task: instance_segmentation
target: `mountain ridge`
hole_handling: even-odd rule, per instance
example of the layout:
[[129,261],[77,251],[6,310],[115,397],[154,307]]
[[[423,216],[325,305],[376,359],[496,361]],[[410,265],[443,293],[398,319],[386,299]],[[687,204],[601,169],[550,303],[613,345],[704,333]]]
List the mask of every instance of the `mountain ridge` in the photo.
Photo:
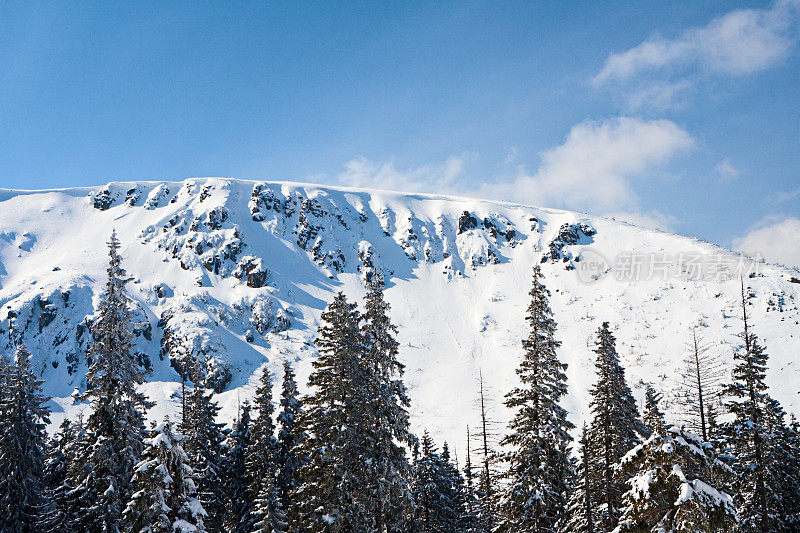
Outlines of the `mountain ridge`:
[[[787,371],[796,377],[800,285],[790,282],[797,270],[755,262],[711,243],[580,213],[468,198],[283,182],[196,178],[175,182],[113,182],[102,186],[32,191],[0,190],[0,351],[10,353],[9,320],[15,321],[54,402],[53,424],[86,408],[69,396],[73,389],[81,389],[91,323],[103,279],[105,243],[112,226],[118,229],[135,309],[137,347],[153,370],[145,390],[158,404],[152,416],[174,413],[180,368],[188,357],[201,355],[222,407],[222,418],[228,423],[251,392],[260,367],[276,372],[285,357],[295,362],[302,385],[315,351],[310,345],[321,309],[337,290],[344,290],[352,300],[362,295],[364,278],[377,269],[388,280],[387,297],[400,330],[400,360],[406,364],[415,428],[429,427],[438,437],[461,445],[465,425],[476,421],[470,400],[476,396],[475,373],[485,372],[499,423],[509,418],[499,404],[503,394],[513,386],[524,328],[524,311],[532,264],[543,264],[562,343],[562,359],[570,365],[570,394],[566,402],[576,424],[586,413],[586,391],[593,381],[591,334],[604,319],[616,327],[622,358],[637,394],[644,379],[668,392],[688,327],[699,322],[722,354],[735,346],[737,278],[731,269],[742,260],[759,273],[746,281],[752,288],[755,325],[773,356],[769,379],[789,411],[798,412],[797,392],[786,383]],[[730,270],[716,279],[692,279],[687,270],[630,281],[613,269],[625,254],[653,261],[662,254],[676,260],[681,253],[716,261]]]

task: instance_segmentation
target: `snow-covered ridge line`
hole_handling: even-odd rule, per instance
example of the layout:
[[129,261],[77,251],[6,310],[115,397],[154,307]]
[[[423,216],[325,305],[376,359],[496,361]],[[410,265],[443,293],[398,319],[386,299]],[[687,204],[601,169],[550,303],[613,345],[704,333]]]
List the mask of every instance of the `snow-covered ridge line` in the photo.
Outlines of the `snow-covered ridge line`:
[[[138,350],[152,371],[145,391],[159,404],[152,416],[174,409],[173,394],[180,383],[177,371],[192,355],[202,355],[228,421],[252,391],[261,367],[276,372],[284,359],[295,361],[301,385],[314,354],[311,344],[322,308],[339,289],[355,298],[363,293],[363,280],[377,269],[386,276],[393,320],[400,326],[401,360],[406,364],[416,428],[428,427],[439,440],[462,443],[465,424],[474,421],[471,399],[477,370],[482,369],[497,404],[513,383],[525,328],[523,318],[532,265],[541,263],[550,291],[564,360],[570,364],[570,395],[567,403],[576,424],[586,411],[586,391],[593,381],[591,338],[600,321],[608,320],[617,333],[621,355],[637,395],[645,381],[668,393],[690,326],[700,323],[707,339],[727,354],[736,342],[738,278],[729,267],[741,261],[743,256],[701,241],[585,214],[476,199],[272,181],[195,178],[182,181],[118,182],[96,187],[32,191],[0,190],[0,352],[10,354],[9,321],[14,320],[33,355],[34,366],[47,382],[46,392],[56,397],[54,422],[85,407],[69,397],[74,388],[82,389],[90,330],[105,273],[105,243],[113,226],[119,234],[134,307]],[[798,272],[761,263],[756,276],[746,279],[752,290],[753,319],[773,358],[769,376],[777,397],[791,411],[800,407],[790,381],[800,378],[798,355],[800,285],[790,281]],[[630,257],[650,260],[669,258],[670,270],[623,275],[616,268]],[[709,269],[715,260],[728,271],[696,276],[677,260],[698,257]],[[602,267],[588,277],[586,267],[594,262]],[[498,407],[497,416],[502,422],[507,414]]]

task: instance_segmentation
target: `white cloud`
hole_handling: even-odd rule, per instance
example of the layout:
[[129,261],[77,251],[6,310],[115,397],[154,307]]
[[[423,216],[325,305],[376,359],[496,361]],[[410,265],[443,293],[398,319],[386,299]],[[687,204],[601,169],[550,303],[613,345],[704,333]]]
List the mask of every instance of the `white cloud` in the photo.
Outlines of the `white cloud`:
[[676,82],[656,82],[644,84],[643,86],[633,90],[627,99],[628,110],[637,111],[646,108],[657,110],[664,110],[676,108],[685,100],[685,95],[693,85],[687,80],[681,80]]
[[721,182],[729,182],[734,180],[739,177],[740,171],[731,163],[729,159],[725,158],[716,165],[715,169],[719,176]]
[[484,184],[478,191],[481,196],[534,204],[559,206],[598,213],[623,210],[637,211],[639,202],[631,184],[631,179],[643,177],[654,167],[670,159],[679,152],[688,149],[693,143],[692,137],[683,129],[669,120],[643,120],[635,118],[624,117],[599,122],[589,121],[578,124],[571,129],[564,143],[544,153],[542,165],[536,173],[530,175],[520,168],[518,175],[510,179]]
[[799,0],[782,0],[765,10],[747,9],[733,11],[713,20],[706,26],[687,30],[673,39],[654,36],[635,47],[623,52],[610,55],[599,72],[592,81],[598,85],[614,80],[625,81],[645,72],[651,72],[673,67],[692,66],[711,72],[734,75],[750,74],[773,66],[783,58],[797,39],[796,29]]
[[778,193],[776,196],[776,201],[780,203],[792,201],[800,197],[800,187],[795,189],[787,192]]
[[392,162],[374,162],[362,157],[348,162],[344,171],[338,177],[339,185],[416,192],[446,193],[508,201],[525,204],[566,208],[617,217],[643,226],[667,229],[672,227],[674,219],[661,213],[642,213],[633,185],[634,180],[643,178],[656,167],[691,147],[694,141],[688,132],[669,120],[646,120],[623,117],[602,121],[586,121],[572,127],[562,144],[543,153],[540,168],[532,174],[520,165],[515,174],[495,177],[476,186],[464,179],[465,156],[455,156],[438,165],[428,165],[405,171],[398,170]]
[[406,192],[452,192],[455,181],[463,171],[464,163],[464,156],[452,156],[443,163],[438,165],[426,165],[407,171],[400,171],[394,165],[393,161],[385,162],[374,162],[362,157],[354,159],[346,163],[344,172],[338,174],[338,182],[343,185],[352,187],[373,188]]
[[772,215],[763,220],[744,236],[733,240],[734,249],[753,255],[760,255],[765,257],[768,261],[782,263],[789,266],[800,267],[800,218],[789,216],[778,216]]

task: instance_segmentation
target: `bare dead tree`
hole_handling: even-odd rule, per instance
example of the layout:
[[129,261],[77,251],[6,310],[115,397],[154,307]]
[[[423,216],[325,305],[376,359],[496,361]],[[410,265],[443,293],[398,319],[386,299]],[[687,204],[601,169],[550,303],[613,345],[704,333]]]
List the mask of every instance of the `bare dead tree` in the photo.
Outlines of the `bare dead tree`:
[[478,433],[472,436],[477,439],[481,453],[481,465],[478,483],[480,490],[478,497],[482,517],[489,531],[491,531],[496,523],[495,517],[496,481],[498,473],[495,468],[498,458],[495,450],[499,437],[496,429],[498,424],[491,417],[491,407],[486,394],[486,389],[481,371],[479,372],[478,383],[479,387],[478,406],[480,417],[480,425]]
[[691,338],[686,347],[686,354],[683,361],[683,367],[679,375],[677,391],[677,401],[680,406],[684,424],[690,429],[701,434],[704,441],[712,437],[709,430],[709,417],[713,418],[719,402],[719,397],[726,368],[723,360],[713,347],[703,342],[702,337],[694,326],[691,331]]

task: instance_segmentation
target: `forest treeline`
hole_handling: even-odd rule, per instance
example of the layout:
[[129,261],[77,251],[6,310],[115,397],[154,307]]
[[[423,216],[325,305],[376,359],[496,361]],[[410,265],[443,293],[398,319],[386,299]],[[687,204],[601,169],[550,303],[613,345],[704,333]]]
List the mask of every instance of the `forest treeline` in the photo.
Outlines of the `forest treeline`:
[[769,357],[754,330],[748,312],[750,293],[742,283],[740,340],[728,363],[711,354],[694,331],[682,374],[676,377],[684,420],[674,426],[665,420],[660,394],[648,384],[641,413],[620,363],[613,331],[606,321],[597,330],[593,352],[597,380],[590,391],[590,417],[578,432],[562,402],[568,391],[567,366],[560,359],[556,323],[540,266],[534,267],[517,387],[505,394],[504,406],[514,414],[502,431],[490,421],[482,381],[478,384],[480,420],[475,429],[467,428],[467,451],[460,463],[446,442],[436,444],[427,431],[415,436],[410,429],[409,401],[381,277],[372,276],[360,306],[339,292],[324,310],[314,345],[318,351],[305,395],[300,394],[291,362],[284,362],[277,401],[270,372],[263,372],[251,403],[245,401],[230,429],[218,421],[218,407],[204,381],[202,360],[183,368],[179,419],[145,423],[151,404],[138,388],[147,377],[132,348],[132,327],[118,240],[114,234],[109,243],[108,277],[95,322],[85,389],[78,399],[89,403],[86,417],[64,421],[52,437],[45,432],[50,417],[41,382],[32,371],[30,354],[20,342],[11,362],[0,357],[0,532],[199,532],[266,533],[305,532],[558,533],[629,532],[800,531],[800,426],[770,394],[764,379]]

